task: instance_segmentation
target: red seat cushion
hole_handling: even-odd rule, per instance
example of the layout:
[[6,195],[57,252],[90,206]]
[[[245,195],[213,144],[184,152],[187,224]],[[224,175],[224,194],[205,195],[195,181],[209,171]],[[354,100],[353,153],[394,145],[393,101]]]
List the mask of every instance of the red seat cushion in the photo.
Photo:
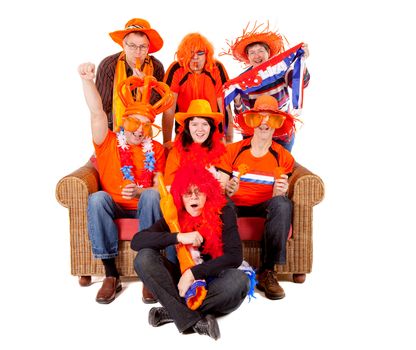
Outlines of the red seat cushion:
[[139,231],[139,221],[138,219],[128,218],[124,218],[120,219],[116,219],[115,222],[118,228],[119,236],[119,240],[131,240],[135,234]]
[[[262,238],[264,230],[264,225],[265,219],[257,217],[243,217],[237,219],[238,228],[241,240],[247,240],[260,241]],[[133,238],[134,234],[138,232],[139,223],[139,219],[122,218],[124,219],[116,219],[115,222],[118,228],[119,236],[119,240],[130,240]],[[290,238],[292,234],[292,225],[289,232],[288,238]]]
[[262,238],[264,230],[264,225],[265,219],[258,217],[243,217],[237,219],[238,228],[241,240],[249,240],[260,241]]

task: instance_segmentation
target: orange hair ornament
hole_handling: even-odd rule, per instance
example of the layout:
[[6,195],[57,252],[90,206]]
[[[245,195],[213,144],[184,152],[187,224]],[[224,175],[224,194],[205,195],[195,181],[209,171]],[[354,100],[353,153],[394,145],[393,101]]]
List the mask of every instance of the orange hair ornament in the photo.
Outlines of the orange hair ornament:
[[[115,129],[117,132],[123,124],[123,119],[128,116],[134,114],[138,114],[149,118],[150,122],[153,123],[157,114],[161,113],[173,105],[174,99],[173,94],[170,90],[169,86],[162,82],[157,81],[153,76],[145,76],[143,79],[136,76],[131,76],[118,85],[117,90],[120,99],[125,107],[125,111],[123,115],[117,115]],[[153,90],[161,95],[161,99],[154,104],[150,104],[151,94]]]

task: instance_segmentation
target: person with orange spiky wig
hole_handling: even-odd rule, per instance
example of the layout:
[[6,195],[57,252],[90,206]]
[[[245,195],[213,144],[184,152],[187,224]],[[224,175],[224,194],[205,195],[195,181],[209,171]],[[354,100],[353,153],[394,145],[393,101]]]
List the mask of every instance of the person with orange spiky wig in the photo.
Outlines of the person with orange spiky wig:
[[[106,116],[99,93],[94,82],[95,74],[95,65],[91,63],[84,63],[79,66],[78,71],[81,78],[84,94],[91,116],[91,126],[93,142],[96,154],[97,164],[102,190],[91,194],[88,199],[88,230],[94,257],[101,260],[105,268],[106,277],[96,297],[98,303],[108,304],[114,300],[117,294],[122,288],[119,274],[115,262],[115,258],[118,254],[118,231],[114,219],[122,217],[139,218],[141,228],[148,227],[161,217],[160,204],[160,197],[157,186],[157,176],[164,172],[165,160],[163,145],[152,139],[160,132],[160,127],[153,124],[156,115],[162,112],[173,103],[172,95],[168,86],[151,76],[147,76],[143,78],[132,76],[121,82],[117,88],[118,94],[125,108],[123,115],[114,121],[121,121],[115,125],[117,133],[108,129]],[[163,98],[154,104],[150,104],[150,95],[154,89]]]
[[[188,163],[179,169],[170,190],[177,213],[178,229],[182,232],[174,232],[174,226],[168,224],[170,215],[164,212],[165,217],[150,227],[137,233],[131,241],[131,249],[139,251],[133,265],[139,277],[157,297],[162,306],[152,308],[149,312],[149,322],[154,328],[173,321],[181,333],[192,331],[218,339],[221,335],[215,315],[229,314],[240,306],[250,289],[250,282],[245,272],[238,269],[242,261],[242,244],[238,232],[235,212],[226,200],[219,183],[208,170],[198,164]],[[203,261],[181,272],[181,265],[173,263],[160,253],[161,249],[178,243],[198,248]],[[207,292],[203,301],[196,309],[191,308],[187,302],[191,285],[201,280],[205,280]]]

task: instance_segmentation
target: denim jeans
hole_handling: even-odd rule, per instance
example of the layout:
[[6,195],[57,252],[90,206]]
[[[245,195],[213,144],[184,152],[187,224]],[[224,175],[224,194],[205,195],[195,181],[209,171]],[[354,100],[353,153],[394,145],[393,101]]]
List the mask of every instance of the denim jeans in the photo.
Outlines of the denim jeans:
[[235,206],[237,215],[239,217],[266,217],[264,233],[262,241],[261,258],[261,270],[268,269],[273,269],[275,264],[286,264],[286,243],[292,220],[292,208],[293,206],[291,200],[285,196],[275,196],[269,200],[253,206]]
[[88,199],[87,220],[88,218],[88,231],[94,257],[98,259],[109,259],[118,256],[118,230],[114,220],[120,218],[139,218],[141,228],[146,228],[161,218],[160,201],[160,196],[158,192],[152,189],[148,189],[141,194],[137,210],[126,210],[113,201],[112,197],[105,191],[99,191],[91,194]]
[[159,301],[167,310],[179,331],[183,332],[191,327],[207,314],[220,315],[225,315],[237,309],[242,303],[248,292],[250,284],[248,277],[243,271],[236,269],[227,269],[221,272],[218,277],[212,279],[207,286],[207,294],[201,306],[196,310],[189,309],[185,303],[185,299],[180,297],[178,291],[177,284],[181,276],[179,266],[171,262],[161,255],[159,251],[150,248],[146,248],[139,251],[134,262],[134,268],[139,277],[145,285],[149,288]]

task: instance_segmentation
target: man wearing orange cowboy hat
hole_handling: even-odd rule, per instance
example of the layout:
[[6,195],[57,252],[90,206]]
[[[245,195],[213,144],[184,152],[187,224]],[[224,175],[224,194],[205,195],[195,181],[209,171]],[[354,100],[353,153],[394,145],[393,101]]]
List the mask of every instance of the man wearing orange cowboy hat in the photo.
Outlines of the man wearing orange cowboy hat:
[[[249,66],[241,75],[249,75],[252,70],[264,64],[271,58],[285,52],[285,38],[279,33],[269,30],[268,26],[259,25],[255,24],[252,30],[248,30],[248,25],[242,35],[229,45],[230,49],[224,54],[230,54],[237,60]],[[282,76],[257,87],[249,92],[247,91],[237,96],[234,100],[235,115],[253,107],[257,98],[262,95],[268,95],[272,96],[278,101],[279,109],[285,112],[298,114],[292,108],[289,90],[292,88],[293,76],[293,66],[292,64]],[[294,133],[291,136],[283,135],[279,138],[275,138],[275,141],[281,144],[287,149],[291,151],[294,141]],[[304,65],[302,74],[303,76],[303,85],[302,89],[308,85],[310,78],[308,71]],[[305,60],[309,55],[308,45],[304,42],[301,48]]]
[[[286,195],[288,188],[288,178],[293,170],[294,158],[285,148],[273,141],[273,137],[283,134],[291,135],[293,131],[293,118],[290,114],[280,111],[277,100],[271,96],[263,95],[256,100],[254,108],[237,116],[237,122],[236,126],[251,137],[226,146],[227,150],[220,163],[217,167],[220,173],[220,180],[226,194],[230,196],[235,205],[237,216],[257,216],[266,218],[262,243],[261,266],[259,267],[258,288],[265,291],[266,297],[273,300],[283,298],[285,294],[277,279],[277,274],[274,270],[275,264],[286,264],[286,243],[290,229],[292,217],[292,203]],[[242,175],[238,173],[242,166],[248,168],[248,172]]]
[[[84,95],[91,114],[91,125],[93,142],[96,154],[98,171],[102,190],[91,194],[88,199],[88,231],[94,257],[102,260],[105,270],[106,276],[96,298],[97,303],[108,304],[114,300],[117,294],[122,288],[118,271],[115,262],[115,258],[118,254],[118,231],[114,219],[123,217],[138,218],[142,229],[151,225],[157,220],[161,218],[160,197],[157,187],[157,176],[163,172],[165,161],[163,145],[152,140],[161,129],[153,124],[156,115],[162,112],[172,104],[173,100],[171,93],[167,85],[150,76],[142,78],[132,76],[128,78],[119,85],[117,91],[125,109],[121,119],[122,125],[116,124],[117,133],[108,129],[107,118],[97,89],[94,83],[95,67],[93,63],[84,63],[79,66],[78,71],[82,79]],[[152,90],[156,90],[163,97],[154,105],[149,103],[150,95]]]
[[[116,91],[118,84],[129,76],[134,75],[142,78],[146,75],[154,76],[159,81],[163,81],[164,73],[164,68],[162,63],[153,56],[148,54],[158,52],[163,47],[163,40],[157,31],[151,27],[148,21],[140,18],[133,18],[127,22],[124,29],[109,33],[110,37],[123,48],[123,51],[104,58],[98,67],[96,81],[96,85],[102,100],[104,110],[107,115],[109,128],[113,130],[113,119],[115,115],[121,117],[124,111],[124,107],[120,100]],[[157,93],[153,93],[150,103],[155,103],[160,97]]]

